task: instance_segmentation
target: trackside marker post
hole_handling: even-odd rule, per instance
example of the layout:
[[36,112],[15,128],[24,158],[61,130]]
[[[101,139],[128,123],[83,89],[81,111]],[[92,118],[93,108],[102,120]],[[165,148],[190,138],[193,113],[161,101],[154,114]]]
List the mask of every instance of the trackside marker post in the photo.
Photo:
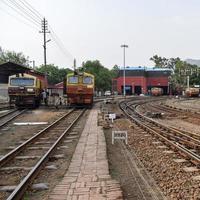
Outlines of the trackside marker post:
[[125,140],[125,143],[127,146],[128,142],[128,136],[127,131],[112,131],[112,144],[114,144],[114,140],[118,139],[121,140]]
[[109,115],[109,120],[110,118],[113,124],[114,120],[115,118],[116,120],[116,114],[114,113],[110,114]]

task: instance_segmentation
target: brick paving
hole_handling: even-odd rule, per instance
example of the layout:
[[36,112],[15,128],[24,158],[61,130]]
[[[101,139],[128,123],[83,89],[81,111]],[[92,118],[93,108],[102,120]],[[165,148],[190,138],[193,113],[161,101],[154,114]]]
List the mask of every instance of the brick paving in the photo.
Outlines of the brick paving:
[[109,174],[109,170],[107,157],[106,152],[106,144],[104,135],[102,127],[97,126],[98,109],[92,109],[90,113],[84,129],[81,136],[78,144],[67,172],[64,177],[60,182],[53,190],[49,196],[49,200],[108,200],[123,199],[121,190],[119,182],[113,180]]

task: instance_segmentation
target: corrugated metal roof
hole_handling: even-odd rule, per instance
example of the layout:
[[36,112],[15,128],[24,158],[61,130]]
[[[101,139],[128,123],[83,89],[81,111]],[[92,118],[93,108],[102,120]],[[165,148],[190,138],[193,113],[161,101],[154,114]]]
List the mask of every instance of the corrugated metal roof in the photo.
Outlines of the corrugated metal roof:
[[[172,71],[172,69],[166,68],[161,68],[149,66],[148,67],[144,66],[126,66],[125,70],[127,71],[128,70],[133,70],[134,72],[134,70],[149,71]],[[120,70],[124,70],[124,67],[120,67]]]

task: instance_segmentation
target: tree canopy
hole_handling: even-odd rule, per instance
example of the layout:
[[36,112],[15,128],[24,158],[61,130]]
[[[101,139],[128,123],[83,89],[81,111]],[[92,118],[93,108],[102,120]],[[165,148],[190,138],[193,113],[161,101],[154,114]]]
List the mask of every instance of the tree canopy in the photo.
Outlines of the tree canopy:
[[169,68],[174,70],[175,68],[175,64],[176,66],[177,62],[181,61],[179,57],[175,58],[171,58],[167,59],[167,58],[156,55],[155,55],[149,59],[155,63],[155,67],[162,68]]
[[104,67],[100,62],[101,61],[96,60],[92,61],[89,60],[82,64],[82,65],[81,69],[85,71],[86,72],[93,74],[95,77],[95,89],[98,91],[102,91],[111,90],[112,86],[112,78],[115,78],[117,75],[119,67],[116,65],[114,66],[112,70],[108,70],[110,69]]
[[67,73],[71,72],[71,70],[67,68],[58,68],[60,67],[53,65],[55,64],[49,64],[45,66],[44,65],[40,65],[42,66],[36,68],[37,71],[45,74],[46,72],[48,79],[48,83],[51,84],[55,84],[63,81],[64,77],[68,74]]
[[[111,90],[112,86],[112,79],[117,77],[119,69],[119,66],[116,65],[110,70],[102,65],[99,60],[89,60],[87,61],[82,63],[82,66],[78,69],[93,74],[95,77],[95,89],[98,91],[102,91]],[[55,84],[63,81],[63,80],[67,74],[68,73],[73,71],[67,68],[61,68],[52,64],[45,65],[47,66],[42,65],[38,67],[36,67],[36,71],[46,74],[47,74],[49,84]],[[29,57],[26,56],[21,52],[10,51],[4,50],[0,47],[0,64],[10,61],[21,65],[28,66],[29,66]]]
[[27,66],[29,62],[28,60],[28,56],[27,58],[22,52],[8,51],[3,50],[0,46],[0,64],[7,62],[9,62],[9,61],[14,63],[22,65]]
[[170,78],[170,82],[173,88],[174,89],[178,87],[186,87],[187,83],[187,76],[191,77],[190,78],[190,86],[199,85],[200,85],[200,69],[197,65],[193,65],[181,60],[180,58],[167,58],[156,55],[155,55],[149,59],[154,62],[156,68],[157,67],[164,68],[168,68],[172,69],[172,74]]

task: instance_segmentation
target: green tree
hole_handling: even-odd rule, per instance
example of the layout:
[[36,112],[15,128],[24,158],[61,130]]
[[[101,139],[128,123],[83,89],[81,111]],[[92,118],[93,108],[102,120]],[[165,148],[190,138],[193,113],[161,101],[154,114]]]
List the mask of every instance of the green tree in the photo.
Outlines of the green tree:
[[155,67],[157,67],[164,68],[167,64],[167,60],[164,56],[163,58],[157,55],[155,55],[149,59],[155,63]]
[[171,58],[167,59],[168,58],[157,56],[159,55],[155,55],[149,59],[154,62],[156,67],[164,68],[168,68],[172,69],[172,73],[170,77],[169,76],[171,86],[174,91],[178,88],[185,88],[187,83],[187,76],[191,77],[190,78],[190,86],[196,85],[200,85],[200,69],[197,65],[193,65],[181,60],[179,57],[175,58]]
[[48,64],[50,65],[45,65],[47,66],[42,65],[36,69],[37,71],[45,74],[46,72],[48,79],[48,83],[51,84],[55,84],[63,81],[64,77],[72,70],[64,68],[59,68],[53,64]]
[[28,59],[29,61],[28,57],[25,56],[22,52],[18,52],[18,53],[14,51],[7,51],[3,50],[0,46],[0,64],[7,62],[9,62],[9,61],[14,63],[22,65],[27,66],[29,62]]
[[155,55],[149,59],[154,62],[155,66],[155,67],[162,68],[169,68],[174,70],[176,65],[176,63],[180,61],[180,58],[179,57],[175,58],[171,58],[167,59],[167,58],[156,55]]
[[91,61],[89,60],[82,64],[82,69],[86,72],[93,74],[95,77],[95,89],[98,91],[102,91],[111,90],[113,74],[110,70],[106,68],[97,60]]
[[118,65],[114,65],[112,69],[110,71],[112,78],[116,78],[118,76],[120,68]]

